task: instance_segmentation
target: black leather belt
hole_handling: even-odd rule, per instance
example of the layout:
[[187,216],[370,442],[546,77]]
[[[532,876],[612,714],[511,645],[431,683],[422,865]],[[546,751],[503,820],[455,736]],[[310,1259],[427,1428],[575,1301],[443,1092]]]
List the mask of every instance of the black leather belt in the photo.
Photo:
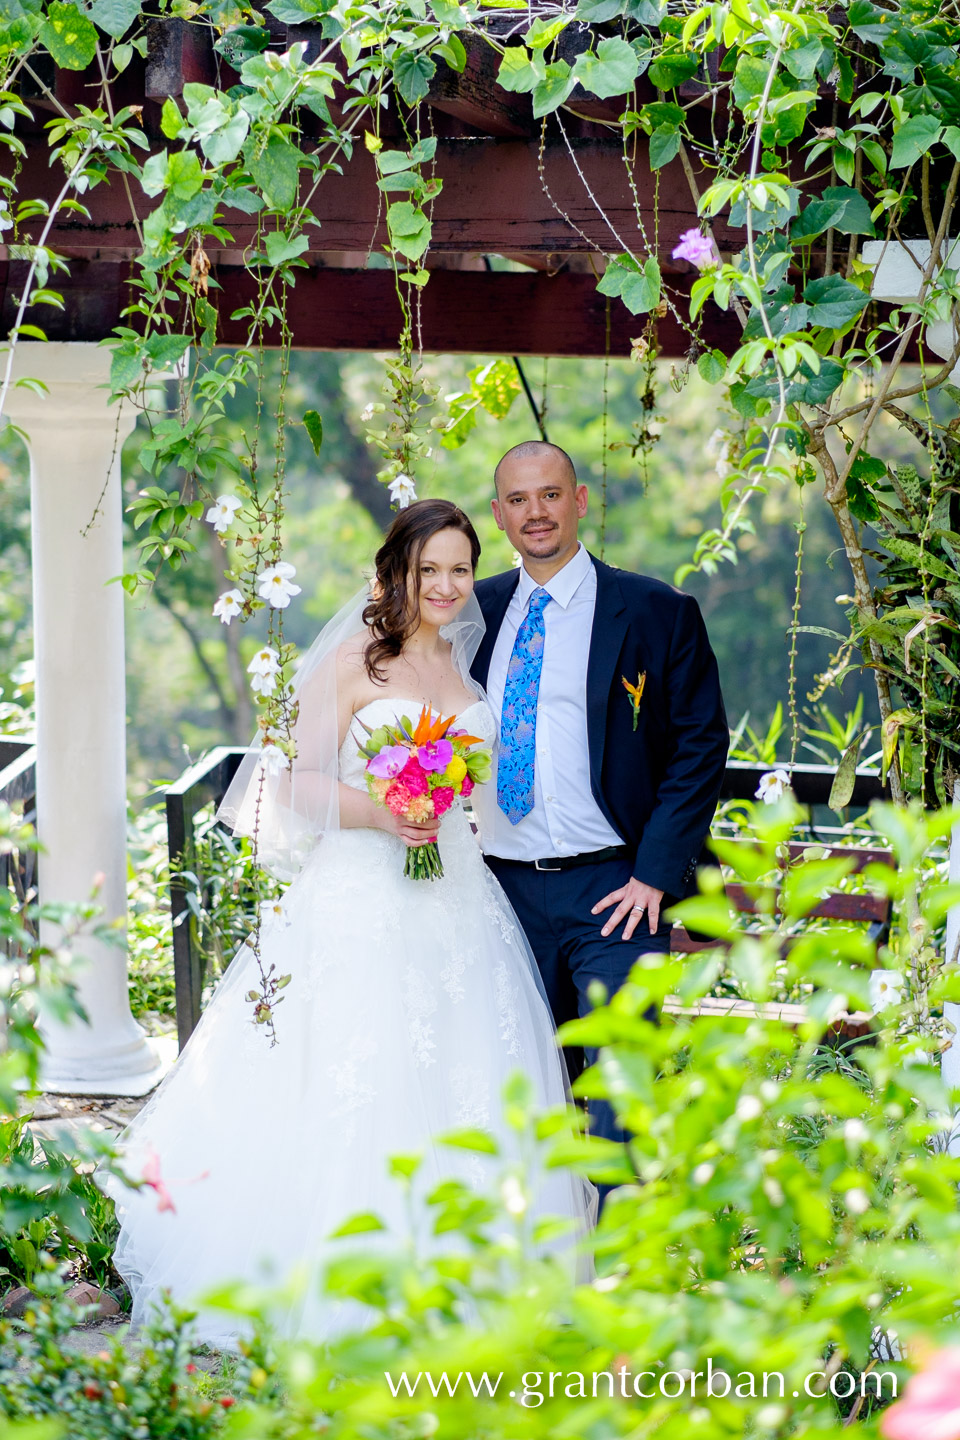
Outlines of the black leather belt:
[[630,858],[634,853],[628,845],[607,846],[598,850],[565,856],[549,857],[528,861],[489,855],[488,859],[500,864],[531,866],[539,872],[557,872],[585,865],[602,863],[608,861]]

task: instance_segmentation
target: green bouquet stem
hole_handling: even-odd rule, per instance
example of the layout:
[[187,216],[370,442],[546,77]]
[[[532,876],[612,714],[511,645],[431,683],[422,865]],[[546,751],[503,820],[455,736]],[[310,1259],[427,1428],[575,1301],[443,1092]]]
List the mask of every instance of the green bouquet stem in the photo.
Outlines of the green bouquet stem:
[[430,842],[424,845],[408,847],[404,872],[405,877],[419,880],[426,879],[432,880],[443,877],[444,873],[437,842]]

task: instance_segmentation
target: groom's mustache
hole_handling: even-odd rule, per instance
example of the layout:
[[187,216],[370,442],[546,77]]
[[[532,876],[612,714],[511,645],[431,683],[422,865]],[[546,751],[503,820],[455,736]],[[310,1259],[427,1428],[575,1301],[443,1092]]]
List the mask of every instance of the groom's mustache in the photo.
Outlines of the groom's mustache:
[[531,533],[535,531],[558,529],[556,522],[542,521],[535,522],[527,522],[521,529],[522,534]]

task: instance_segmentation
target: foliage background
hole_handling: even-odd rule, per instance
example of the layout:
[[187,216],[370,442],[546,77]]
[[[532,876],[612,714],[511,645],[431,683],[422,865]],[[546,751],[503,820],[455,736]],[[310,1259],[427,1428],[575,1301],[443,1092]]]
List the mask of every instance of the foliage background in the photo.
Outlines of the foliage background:
[[[157,781],[171,779],[211,744],[248,743],[255,723],[243,666],[265,635],[264,616],[228,629],[210,615],[228,553],[202,523],[194,528],[200,550],[178,574],[163,570],[153,588],[127,600],[128,744],[132,791],[141,800]],[[293,414],[315,407],[324,418],[325,442],[318,460],[299,426],[288,430],[286,552],[305,591],[285,617],[288,636],[303,646],[358,584],[382,533],[377,519],[389,518],[385,493],[375,479],[376,456],[364,442],[361,412],[381,391],[383,358],[373,355],[294,352],[288,391]],[[628,361],[612,360],[608,366],[607,561],[670,581],[704,529],[719,521],[713,431],[731,418],[717,411],[716,391],[693,372],[679,390],[671,384],[674,366],[657,364],[657,441],[646,457],[630,453],[644,374]],[[753,727],[763,729],[787,689],[789,628],[794,595],[799,489],[777,486],[758,504],[755,532],[739,536],[739,562],[684,581],[702,606],[718,658],[731,725],[749,710]],[[460,450],[434,447],[418,478],[419,494],[448,496],[464,507],[477,524],[483,545],[480,574],[492,574],[512,564],[512,551],[488,511],[493,467],[507,447],[536,433],[530,411],[521,395],[501,422],[480,409],[478,424]],[[601,550],[604,363],[584,360],[525,361],[539,403],[546,368],[548,434],[572,454],[592,496],[582,538],[595,554]],[[20,692],[30,662],[29,487],[25,453],[15,440],[0,455],[0,705]],[[816,486],[803,493],[805,530],[801,625],[845,629],[836,596],[849,591],[849,578],[827,507]],[[802,708],[815,676],[830,660],[832,641],[803,633],[798,636],[798,695]],[[486,357],[431,356],[424,365],[442,395],[465,388],[467,371]],[[236,447],[251,418],[253,397],[240,391],[221,426],[225,440]],[[851,710],[861,690],[870,717],[877,704],[870,682],[853,675],[829,701],[835,711]],[[127,504],[148,481],[137,463],[139,428],[124,448],[124,485]],[[907,458],[918,448],[891,424],[881,434],[885,459]],[[269,382],[278,384],[276,358],[268,356]]]

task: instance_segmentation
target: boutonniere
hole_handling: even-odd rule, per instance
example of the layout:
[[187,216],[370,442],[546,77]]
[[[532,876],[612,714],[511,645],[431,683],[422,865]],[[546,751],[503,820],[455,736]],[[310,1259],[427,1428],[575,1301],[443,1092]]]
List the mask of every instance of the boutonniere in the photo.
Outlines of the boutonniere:
[[640,705],[646,682],[646,671],[638,674],[637,684],[633,685],[623,676],[621,677],[622,683],[628,693],[632,707],[633,721],[633,731],[637,729]]

